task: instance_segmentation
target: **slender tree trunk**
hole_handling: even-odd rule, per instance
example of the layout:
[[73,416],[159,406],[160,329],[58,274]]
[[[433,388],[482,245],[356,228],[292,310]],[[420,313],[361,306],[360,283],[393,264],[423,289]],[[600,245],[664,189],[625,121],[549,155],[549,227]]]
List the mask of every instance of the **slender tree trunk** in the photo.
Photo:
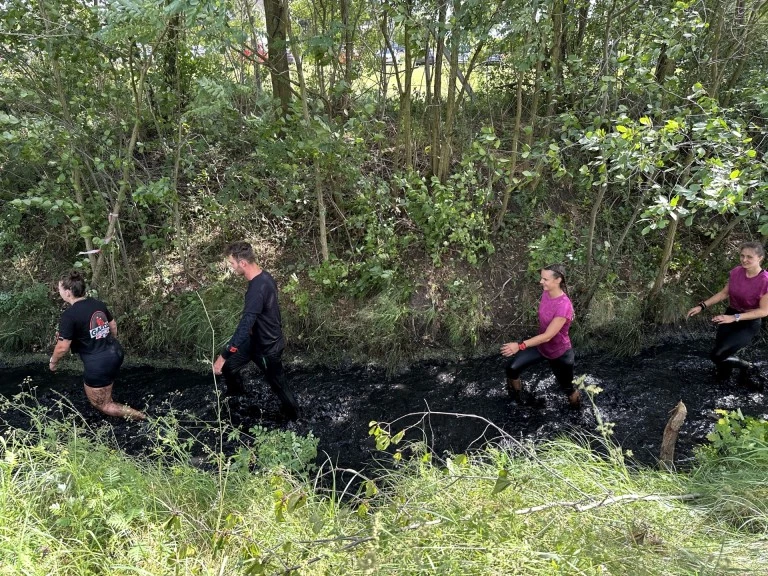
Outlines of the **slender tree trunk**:
[[[73,121],[61,71],[55,53],[52,42],[52,35],[50,29],[51,20],[48,18],[45,0],[40,0],[39,5],[40,12],[46,29],[46,47],[50,61],[57,98],[62,110],[62,116],[70,133],[70,150],[72,157],[72,183],[81,224],[89,227],[89,221],[85,209],[85,199],[83,195],[81,173],[77,151],[76,136],[78,132]],[[90,235],[84,238],[86,249],[89,252],[95,249]],[[92,270],[96,262],[96,255],[91,252],[88,256]]]
[[[322,260],[326,263],[329,259],[329,252],[327,238],[327,229],[326,220],[327,210],[325,202],[323,186],[323,178],[319,155],[315,154],[313,160],[313,168],[316,206],[318,213],[318,229]],[[296,63],[302,109],[306,129],[312,132],[311,119],[309,112],[306,85],[303,69],[303,59],[300,47],[290,25],[290,15],[286,5],[286,32],[289,38]]]
[[250,2],[247,0],[244,3],[249,24],[252,48],[252,64],[254,79],[254,85],[257,96],[261,95],[262,90],[261,71],[262,62],[260,62],[259,49],[261,42],[256,29],[253,13],[251,9]]
[[[600,72],[600,76],[607,75],[611,72],[610,53],[610,44],[614,11],[617,0],[613,0],[608,11],[603,38],[602,56],[602,60]],[[603,99],[600,116],[605,119],[608,112],[609,101],[613,86],[613,82],[609,82],[603,95]]]
[[286,19],[287,9],[287,0],[264,0],[268,48],[268,59],[272,84],[273,96],[280,101],[283,116],[287,116],[289,112],[291,94],[290,85],[290,77],[287,58],[287,23]]
[[432,175],[438,175],[440,167],[440,158],[442,135],[443,134],[442,127],[442,62],[444,50],[445,36],[445,26],[447,14],[447,0],[440,3],[438,15],[438,25],[436,41],[435,67],[434,80],[434,100],[431,110],[431,171]]
[[[115,235],[121,209],[130,187],[130,179],[133,166],[133,157],[141,123],[142,102],[144,98],[144,87],[147,73],[152,61],[152,55],[157,47],[162,41],[168,30],[167,26],[150,47],[150,52],[146,54],[138,79],[135,74],[133,58],[133,49],[129,49],[129,60],[128,65],[131,75],[131,86],[134,99],[134,121],[131,136],[125,151],[122,168],[122,175],[117,196],[113,203],[109,216],[109,223],[104,240],[105,244],[111,241]],[[92,284],[97,287],[105,262],[105,252],[103,249],[99,254],[93,271]]]
[[[517,84],[516,89],[516,105],[515,122],[513,132],[512,148],[509,168],[510,174],[510,179],[514,178],[517,166],[519,141],[522,115],[522,99],[523,71],[518,70]],[[494,232],[501,228],[507,210],[509,201],[514,185],[510,184],[506,189],[503,196],[501,209],[500,210],[494,228]]]
[[548,92],[547,112],[547,124],[545,129],[544,140],[549,138],[558,99],[558,95],[562,95],[562,44],[564,25],[563,17],[565,12],[565,0],[553,0],[552,15],[552,45],[549,58],[552,81],[554,88]]
[[[458,63],[458,55],[460,48],[460,34],[452,34],[450,45],[450,69],[446,104],[445,121],[442,136],[442,141],[440,157],[440,163],[439,178],[442,183],[446,183],[450,169],[450,164],[453,153],[453,135],[455,118],[456,102],[456,94]],[[453,0],[453,14],[461,14],[461,0]]]
[[409,0],[408,5],[406,20],[404,27],[405,61],[404,80],[404,86],[400,96],[400,123],[401,131],[400,138],[402,142],[402,155],[403,153],[402,165],[407,169],[412,168],[412,142],[411,125],[412,121],[411,110],[411,91],[413,70],[412,59],[411,44],[412,25],[409,21],[411,16],[412,4]]
[[[665,244],[656,278],[653,286],[649,294],[650,301],[658,297],[662,290],[672,256],[676,234],[679,224],[679,213],[676,209],[671,216],[671,221],[667,229]],[[687,184],[693,160],[693,151],[687,155],[686,164],[681,180]],[[679,208],[684,207],[685,199],[679,200]]]
[[629,233],[631,229],[636,223],[639,215],[644,205],[647,196],[647,192],[641,192],[632,214],[628,220],[617,242],[613,244],[610,254],[595,274],[591,276],[591,284],[581,301],[581,308],[588,309],[599,287],[610,267],[614,262],[620,249]]
[[[539,100],[541,88],[541,79],[543,64],[543,40],[539,45],[537,52],[535,70],[533,91],[530,108],[529,123],[529,131],[526,137],[526,143],[529,148],[532,147],[533,143],[538,114]],[[535,14],[534,21],[535,23]]]

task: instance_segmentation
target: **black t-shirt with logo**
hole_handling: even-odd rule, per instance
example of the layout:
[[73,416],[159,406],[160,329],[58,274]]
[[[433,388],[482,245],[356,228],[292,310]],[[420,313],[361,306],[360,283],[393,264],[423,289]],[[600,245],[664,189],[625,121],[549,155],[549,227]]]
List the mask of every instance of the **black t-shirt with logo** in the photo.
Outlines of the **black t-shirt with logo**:
[[96,354],[104,351],[112,344],[114,337],[110,333],[109,322],[114,319],[105,303],[90,297],[76,302],[68,309],[63,312],[60,319],[58,336],[58,340],[72,340],[71,350],[82,355]]

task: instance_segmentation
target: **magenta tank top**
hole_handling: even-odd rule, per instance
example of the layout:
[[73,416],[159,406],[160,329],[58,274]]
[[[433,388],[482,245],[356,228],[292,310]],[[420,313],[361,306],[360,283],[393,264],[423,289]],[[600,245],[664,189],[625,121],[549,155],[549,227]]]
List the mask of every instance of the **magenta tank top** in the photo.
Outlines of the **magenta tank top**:
[[729,302],[730,307],[740,312],[752,310],[759,308],[759,302],[762,296],[768,293],[768,271],[762,270],[754,278],[748,278],[746,274],[746,269],[740,266],[734,268],[730,271],[728,284]]
[[552,299],[546,291],[542,293],[538,312],[539,322],[539,334],[544,333],[553,319],[557,317],[562,317],[566,319],[565,323],[558,333],[548,342],[538,345],[538,350],[545,358],[554,359],[561,356],[572,347],[569,335],[569,329],[574,317],[574,313],[572,303],[566,294]]

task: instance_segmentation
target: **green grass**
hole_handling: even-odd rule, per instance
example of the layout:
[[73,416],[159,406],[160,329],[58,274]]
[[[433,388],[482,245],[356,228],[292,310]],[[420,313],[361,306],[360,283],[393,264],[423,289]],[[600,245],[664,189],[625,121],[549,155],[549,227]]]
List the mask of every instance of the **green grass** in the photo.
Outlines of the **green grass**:
[[[561,439],[533,447],[507,438],[472,455],[448,455],[442,460],[427,450],[418,427],[407,430],[400,444],[396,426],[380,424],[378,439],[387,438],[389,454],[401,454],[400,464],[330,490],[331,467],[295,467],[291,473],[276,460],[269,465],[257,452],[266,443],[234,432],[223,423],[212,423],[211,432],[242,444],[234,457],[187,441],[173,418],[152,423],[153,456],[133,459],[114,449],[109,427],[91,430],[74,414],[63,421],[52,420],[40,409],[32,409],[32,431],[2,430],[0,449],[0,574],[59,575],[122,574],[478,574],[685,575],[760,574],[768,561],[767,445],[751,441],[723,454],[709,449],[692,471],[673,473],[629,466],[620,450],[592,451],[586,439]],[[286,452],[301,439],[283,434],[270,439],[272,458],[281,441]],[[203,454],[204,470],[189,464],[192,452]]]

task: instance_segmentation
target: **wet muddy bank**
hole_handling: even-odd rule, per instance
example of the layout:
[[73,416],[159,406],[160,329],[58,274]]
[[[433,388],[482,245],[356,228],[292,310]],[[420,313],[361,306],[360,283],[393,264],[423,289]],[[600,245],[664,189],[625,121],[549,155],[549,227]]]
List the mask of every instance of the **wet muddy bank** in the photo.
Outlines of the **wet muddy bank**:
[[[419,420],[425,411],[431,412],[422,431],[412,430],[405,439],[425,439],[438,455],[447,450],[459,454],[500,436],[485,420],[490,421],[512,437],[522,440],[543,440],[563,434],[595,433],[596,421],[592,409],[570,412],[545,363],[524,376],[524,386],[545,403],[541,409],[516,405],[508,399],[503,383],[503,359],[496,355],[468,360],[420,362],[389,378],[385,370],[373,367],[352,367],[335,369],[290,365],[286,368],[302,409],[301,419],[287,423],[279,413],[277,401],[254,368],[248,370],[246,380],[248,394],[230,409],[225,406],[223,415],[244,432],[256,424],[271,429],[287,429],[303,435],[311,432],[320,439],[318,460],[329,459],[340,468],[367,469],[383,458],[368,433],[370,421],[391,422],[400,418],[392,433]],[[576,375],[586,375],[586,382],[604,389],[594,400],[603,419],[614,423],[614,438],[641,463],[655,465],[669,411],[682,399],[689,411],[678,442],[677,461],[684,464],[691,459],[694,447],[704,442],[715,420],[714,409],[742,409],[743,413],[768,419],[768,395],[740,388],[734,380],[727,384],[716,383],[707,357],[712,338],[677,339],[649,349],[635,357],[618,359],[595,353],[577,355]],[[216,422],[217,395],[213,375],[199,371],[199,366],[173,368],[132,365],[123,369],[115,389],[115,398],[156,417],[176,413],[181,425],[205,441],[213,441],[202,423]],[[149,427],[103,417],[86,403],[78,369],[51,374],[41,362],[0,369],[0,394],[9,397],[23,390],[32,390],[40,405],[52,407],[65,397],[93,427],[107,423],[112,427],[118,446],[133,455],[147,452]],[[768,353],[758,344],[744,354],[768,374]],[[28,426],[22,415],[12,412],[1,415],[5,425]],[[438,413],[476,415],[482,418],[460,417]]]

